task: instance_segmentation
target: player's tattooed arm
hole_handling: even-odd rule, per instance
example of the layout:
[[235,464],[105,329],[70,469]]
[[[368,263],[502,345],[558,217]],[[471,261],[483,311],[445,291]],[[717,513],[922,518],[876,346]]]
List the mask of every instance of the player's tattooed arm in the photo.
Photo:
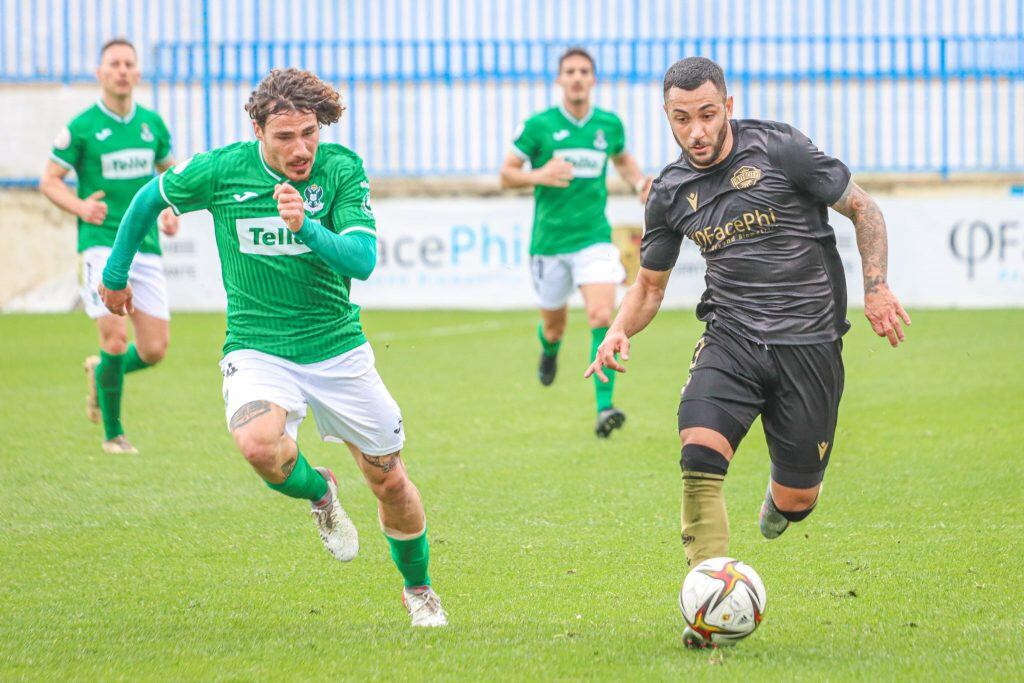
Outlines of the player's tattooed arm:
[[380,456],[372,456],[362,453],[363,458],[370,466],[380,469],[385,475],[396,468],[400,462],[400,454],[395,454]]
[[231,431],[241,428],[255,419],[271,412],[272,404],[268,401],[254,401],[246,404],[238,409],[231,419],[229,426]]
[[851,220],[855,228],[857,244],[862,258],[865,294],[871,294],[887,283],[887,236],[884,218],[876,202],[851,179],[846,189],[838,201],[831,207]]
[[879,207],[869,195],[851,180],[840,199],[832,205],[834,209],[851,220],[855,227],[857,243],[862,259],[864,282],[864,312],[875,333],[888,339],[893,348],[906,339],[901,325],[911,323],[911,319],[887,284],[887,242],[885,222]]

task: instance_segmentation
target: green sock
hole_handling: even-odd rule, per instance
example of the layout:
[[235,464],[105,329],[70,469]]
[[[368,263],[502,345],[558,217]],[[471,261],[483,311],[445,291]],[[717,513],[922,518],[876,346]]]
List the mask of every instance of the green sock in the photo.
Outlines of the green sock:
[[[616,372],[607,369],[605,373],[608,378],[608,382],[603,384],[596,374],[593,376],[595,387],[595,392],[597,408],[598,413],[613,406],[612,398],[616,374]],[[591,363],[596,358],[597,350],[604,339],[609,327],[601,327],[591,329],[592,339],[592,343],[590,357]]]
[[100,362],[97,366],[95,371],[99,406],[100,406],[106,439],[110,440],[124,433],[120,418],[121,401],[123,382],[123,365],[126,354],[110,354],[100,349]]
[[142,360],[137,351],[135,343],[130,343],[125,355],[124,364],[124,374],[151,367],[151,365]]
[[538,336],[541,343],[544,354],[548,356],[556,356],[559,350],[561,344],[561,340],[553,342],[546,340],[543,334],[543,325],[538,323]]
[[401,540],[385,535],[389,545],[393,561],[404,578],[404,583],[406,587],[430,585],[430,580],[428,572],[429,556],[429,547],[426,528],[419,537],[407,540]]
[[311,500],[318,500],[324,497],[328,490],[327,482],[320,473],[311,467],[300,451],[297,455],[297,459],[294,468],[285,481],[279,484],[265,482],[268,487],[290,497]]

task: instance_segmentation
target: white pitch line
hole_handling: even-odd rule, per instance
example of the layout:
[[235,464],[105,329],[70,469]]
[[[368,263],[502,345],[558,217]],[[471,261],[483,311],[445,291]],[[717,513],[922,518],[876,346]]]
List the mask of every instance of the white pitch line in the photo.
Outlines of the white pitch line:
[[512,324],[495,321],[489,321],[480,323],[469,323],[457,325],[432,327],[421,330],[414,330],[400,333],[392,332],[384,332],[367,335],[371,343],[378,341],[384,342],[420,338],[437,338],[457,336],[494,331],[514,326]]

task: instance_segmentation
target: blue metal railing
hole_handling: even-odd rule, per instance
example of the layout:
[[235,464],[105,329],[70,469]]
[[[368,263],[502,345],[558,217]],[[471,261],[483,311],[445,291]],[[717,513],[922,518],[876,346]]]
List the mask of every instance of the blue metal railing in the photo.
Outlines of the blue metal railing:
[[1024,0],[761,0],[724,0],[710,4],[660,0],[363,0],[307,0],[299,5],[257,0],[0,0],[0,87],[29,82],[92,83],[98,46],[111,35],[127,35],[136,42],[156,108],[169,120],[178,157],[252,135],[242,107],[252,87],[273,65],[308,67],[339,87],[349,107],[343,120],[324,135],[359,150],[375,175],[456,175],[494,173],[520,120],[557,100],[554,80],[558,54],[568,45],[581,43],[593,51],[598,67],[597,105],[619,112],[627,127],[630,147],[644,166],[654,171],[677,153],[660,111],[660,82],[665,68],[679,57],[700,53],[723,63],[739,116],[785,120],[804,130],[824,148],[860,171],[953,172],[1024,171],[1024,137],[1017,133],[1024,95]]

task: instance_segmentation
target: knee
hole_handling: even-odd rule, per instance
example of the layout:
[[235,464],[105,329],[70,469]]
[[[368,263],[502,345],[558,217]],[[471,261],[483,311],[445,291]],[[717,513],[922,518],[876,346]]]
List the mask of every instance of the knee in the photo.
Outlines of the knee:
[[[800,521],[810,514],[817,502],[820,485],[812,488],[800,489],[778,486],[773,481],[772,490],[772,498],[777,509],[791,521]],[[790,515],[799,515],[799,519],[793,519]]]
[[680,466],[682,470],[698,471],[725,476],[733,455],[733,449],[731,444],[725,436],[711,429],[698,427],[685,429],[681,431],[680,435],[682,444]]
[[167,338],[155,341],[148,341],[144,344],[136,343],[136,348],[140,357],[146,364],[153,365],[159,362],[165,357],[168,346]]
[[559,320],[557,321],[544,321],[542,325],[544,337],[549,341],[558,341],[563,337],[566,325],[565,320]]
[[257,472],[264,473],[272,472],[276,469],[280,437],[269,439],[262,435],[237,430],[233,435],[237,446],[245,459]]
[[370,483],[371,487],[376,497],[382,502],[388,504],[398,503],[405,498],[410,483],[404,471],[399,470],[395,470]]
[[600,328],[605,328],[610,326],[612,319],[612,307],[600,306],[587,311],[588,323],[591,329]]
[[101,347],[106,353],[114,355],[121,355],[127,352],[128,345],[127,334],[124,332],[110,332],[102,335],[101,340]]
[[680,467],[682,471],[701,472],[725,476],[727,473],[730,461],[723,453],[713,447],[700,443],[684,443],[681,450]]

